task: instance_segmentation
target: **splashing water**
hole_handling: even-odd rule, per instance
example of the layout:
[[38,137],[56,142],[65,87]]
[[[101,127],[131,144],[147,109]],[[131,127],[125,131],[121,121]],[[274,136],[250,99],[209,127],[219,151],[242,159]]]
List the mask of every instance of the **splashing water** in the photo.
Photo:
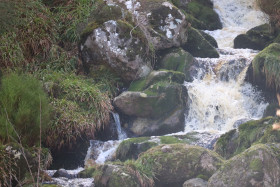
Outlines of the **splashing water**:
[[195,71],[193,77],[194,81],[185,83],[188,90],[189,98],[188,102],[189,110],[186,119],[185,131],[188,132],[194,130],[210,130],[227,131],[237,127],[241,123],[245,122],[251,119],[260,119],[267,105],[261,96],[261,93],[254,88],[251,84],[244,82],[247,69],[257,52],[249,49],[232,49],[233,40],[237,35],[245,32],[251,28],[267,22],[267,16],[258,9],[255,1],[251,0],[213,0],[214,6],[222,21],[224,28],[220,30],[206,32],[211,35],[217,40],[219,47],[220,58],[213,59],[205,58],[196,58]]
[[248,30],[254,27],[268,22],[269,19],[267,15],[261,11],[257,5],[257,0],[212,0],[215,10],[219,15],[223,25],[223,29],[214,31],[206,31],[207,33],[212,35],[217,41],[219,47],[233,47],[233,39],[238,35],[244,33]]

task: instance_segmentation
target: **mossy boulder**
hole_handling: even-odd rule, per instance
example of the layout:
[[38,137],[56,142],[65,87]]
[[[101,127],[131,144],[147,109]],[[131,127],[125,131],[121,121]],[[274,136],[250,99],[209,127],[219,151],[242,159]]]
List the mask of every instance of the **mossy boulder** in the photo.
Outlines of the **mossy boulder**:
[[268,117],[260,120],[252,121],[242,124],[238,127],[238,131],[236,130],[232,130],[225,134],[220,137],[216,143],[214,149],[217,153],[226,158],[229,158],[242,152],[253,145],[257,143],[270,143],[275,142],[280,143],[280,133],[277,129],[273,130],[273,124],[278,123],[278,119],[276,118]]
[[280,67],[280,44],[276,43],[272,43],[274,44],[271,44],[263,50],[254,58],[252,62],[252,66],[248,69],[247,76],[248,81],[254,84],[255,85],[257,85],[264,90],[268,89],[269,90],[279,90],[280,86],[280,75],[279,71]]
[[199,31],[191,27],[189,27],[188,32],[188,37],[187,41],[182,47],[182,48],[190,53],[195,57],[200,57],[205,58],[209,57],[210,58],[218,58],[219,56],[219,55],[216,49],[201,35]]
[[238,35],[234,40],[234,48],[247,48],[257,50],[261,50],[268,46],[268,45],[272,43],[276,36],[271,32],[271,26],[268,24],[264,24],[259,26],[258,26],[251,29],[244,34]]
[[279,144],[271,145],[259,144],[254,146],[225,162],[225,164],[209,179],[208,184],[209,187],[225,187],[248,186],[279,186],[280,182],[279,175],[280,175],[279,152],[280,148]]
[[156,50],[165,49],[173,47],[178,47],[187,40],[185,33],[187,29],[187,25],[188,23],[184,14],[176,7],[171,3],[165,0],[160,0],[152,1],[142,0],[132,1],[130,4],[125,1],[120,1],[114,0],[111,2],[115,3],[132,14],[132,18],[143,32],[144,32],[149,44],[149,48]]
[[182,186],[185,181],[189,179],[195,178],[198,176],[204,176],[206,180],[214,174],[218,170],[220,166],[223,162],[223,159],[218,155],[216,153],[204,148],[196,146],[192,146],[184,144],[172,144],[170,145],[160,145],[156,147],[150,149],[146,152],[142,154],[136,162],[143,166],[145,171],[151,171],[155,174],[154,179],[156,186],[167,186],[178,185]]
[[161,144],[170,144],[183,143],[188,144],[196,142],[198,140],[195,136],[195,134],[189,133],[185,135],[160,136],[144,137],[131,138],[126,140],[125,140],[118,146],[115,157],[116,160],[125,161],[131,159],[136,160],[140,154],[146,151],[151,148]]
[[207,30],[215,30],[220,29],[222,28],[222,24],[220,20],[219,16],[213,9],[213,3],[209,0],[193,0],[188,3],[187,4],[180,7],[181,8],[187,13],[191,15],[195,18],[201,22],[201,24],[197,25],[199,27],[195,27],[198,29]]
[[176,71],[180,72],[185,74],[186,78],[186,79],[184,80],[189,81],[191,80],[190,73],[190,68],[193,63],[193,56],[184,50],[180,48],[176,48],[168,51],[164,51],[164,54],[159,61],[158,68],[160,69],[164,69]]
[[[127,167],[123,165],[104,164],[96,168],[95,172],[93,173],[94,179],[94,183],[96,187],[140,187],[145,184],[146,184],[145,178],[140,175],[138,175],[135,173],[133,173],[133,168]],[[151,185],[146,185],[149,186],[153,186]]]
[[125,82],[129,82],[133,80],[138,79],[145,76],[149,74],[151,70],[151,65],[150,67],[149,60],[145,57],[147,47],[143,32],[138,28],[134,29],[134,26],[129,23],[125,21],[118,20],[118,21],[111,20],[106,22],[98,28],[94,29],[84,42],[80,45],[80,49],[83,62],[85,69],[89,70],[92,65],[101,64],[105,64],[114,70],[118,74],[120,75]]
[[146,78],[132,83],[129,89],[132,91],[123,92],[122,94],[115,98],[113,102],[115,107],[124,115],[128,116],[128,129],[138,136],[153,135],[162,135],[169,132],[175,132],[178,130],[183,130],[184,117],[184,113],[187,96],[186,88],[182,85],[175,82],[183,83],[185,78],[184,73],[168,71],[154,71]]
[[210,43],[213,47],[218,48],[218,45],[216,39],[210,35],[205,32],[201,30],[199,30],[199,33]]
[[116,155],[115,159],[117,160],[124,161],[131,159],[137,160],[139,154],[146,151],[152,147],[157,146],[158,144],[157,142],[153,141],[152,142],[150,137],[139,137],[137,138],[131,138],[123,141],[118,147],[116,151]]

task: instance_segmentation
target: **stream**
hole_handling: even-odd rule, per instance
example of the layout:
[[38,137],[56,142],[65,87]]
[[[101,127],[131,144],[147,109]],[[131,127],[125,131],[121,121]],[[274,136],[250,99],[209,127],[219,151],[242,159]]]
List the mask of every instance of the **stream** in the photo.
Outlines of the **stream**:
[[[259,52],[248,49],[233,49],[233,41],[236,36],[245,32],[254,27],[267,22],[268,20],[267,16],[259,10],[254,0],[212,0],[216,11],[220,16],[223,26],[223,30],[205,31],[216,39],[219,47],[218,50],[221,58],[196,58],[194,66],[195,71],[192,74],[193,81],[184,83],[188,91],[188,110],[185,115],[185,131],[176,134],[183,134],[190,133],[194,131],[198,132],[198,139],[196,144],[208,148],[212,146],[213,142],[222,134],[232,129],[249,120],[261,118],[265,109],[268,104],[264,99],[261,92],[257,90],[250,83],[244,82],[247,69],[254,57]],[[115,141],[111,140],[106,142],[92,140],[85,159],[85,163],[92,161],[96,163],[101,164],[110,159],[114,153],[117,147],[127,136],[121,128],[120,120],[118,114],[112,113],[118,133],[119,140]],[[56,183],[63,186],[94,186],[93,179],[73,179],[53,178]],[[67,171],[74,175],[83,169],[79,168],[76,170]],[[47,171],[51,175],[56,171]]]

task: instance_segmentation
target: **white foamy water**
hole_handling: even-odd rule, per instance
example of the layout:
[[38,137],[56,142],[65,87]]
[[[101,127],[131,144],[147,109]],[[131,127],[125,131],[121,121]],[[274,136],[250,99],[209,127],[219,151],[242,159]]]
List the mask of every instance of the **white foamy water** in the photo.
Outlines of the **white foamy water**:
[[205,31],[210,35],[214,36],[217,41],[220,48],[227,47],[233,47],[233,39],[238,35],[244,33],[248,30],[254,27],[268,22],[268,16],[260,10],[257,5],[256,0],[212,0],[215,10],[219,15],[223,25],[223,29],[214,31]]

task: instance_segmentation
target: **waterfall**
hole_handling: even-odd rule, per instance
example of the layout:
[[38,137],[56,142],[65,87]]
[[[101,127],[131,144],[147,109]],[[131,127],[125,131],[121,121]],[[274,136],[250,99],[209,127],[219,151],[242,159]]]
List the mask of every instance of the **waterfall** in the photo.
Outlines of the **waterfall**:
[[184,83],[188,90],[189,99],[188,102],[189,110],[186,119],[185,131],[188,132],[194,130],[209,130],[228,131],[236,127],[240,124],[252,119],[258,119],[262,117],[263,112],[268,104],[263,99],[260,92],[254,88],[251,84],[244,82],[248,67],[258,51],[247,49],[233,49],[233,40],[237,35],[245,32],[251,28],[267,22],[267,16],[259,10],[255,1],[245,0],[213,0],[214,6],[220,17],[224,26],[222,30],[210,31],[205,31],[217,40],[219,47],[220,58],[196,58],[195,66],[196,72],[192,75],[194,81]]
[[244,33],[248,30],[256,26],[266,23],[269,19],[267,15],[260,11],[259,7],[257,5],[257,0],[212,0],[214,7],[215,11],[218,13],[223,25],[223,29],[214,31],[206,31],[207,33],[212,35],[217,41],[219,47],[233,47],[233,39],[238,35]]
[[121,127],[120,118],[118,113],[113,113],[112,111],[112,113],[115,123],[117,131],[118,137],[119,140],[123,140],[127,138],[127,134],[125,132]]

